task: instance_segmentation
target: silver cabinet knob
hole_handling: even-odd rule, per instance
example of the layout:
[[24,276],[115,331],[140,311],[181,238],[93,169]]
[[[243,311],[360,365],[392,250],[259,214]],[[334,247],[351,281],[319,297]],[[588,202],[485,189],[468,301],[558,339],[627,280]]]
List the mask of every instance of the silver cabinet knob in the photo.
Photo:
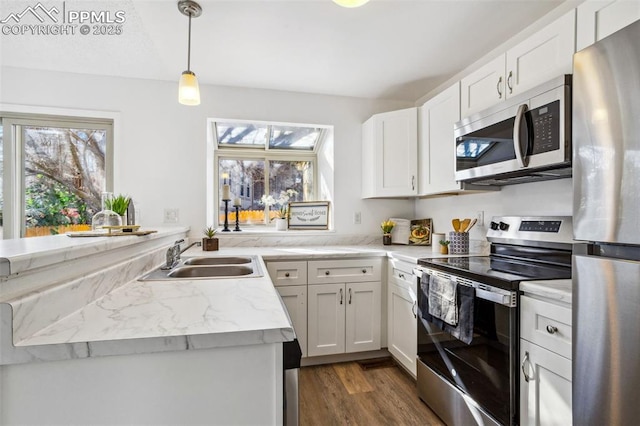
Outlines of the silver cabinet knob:
[[328,275],[326,276],[330,275],[330,271],[326,270],[328,271],[325,271],[325,275]]
[[550,325],[548,325],[547,324],[546,329],[549,334],[555,334],[558,330],[558,328],[554,326]]
[[366,269],[362,269],[362,273],[365,274],[367,273],[367,270]]
[[285,277],[288,277],[286,278],[290,277],[290,273],[288,272],[286,272],[285,275]]

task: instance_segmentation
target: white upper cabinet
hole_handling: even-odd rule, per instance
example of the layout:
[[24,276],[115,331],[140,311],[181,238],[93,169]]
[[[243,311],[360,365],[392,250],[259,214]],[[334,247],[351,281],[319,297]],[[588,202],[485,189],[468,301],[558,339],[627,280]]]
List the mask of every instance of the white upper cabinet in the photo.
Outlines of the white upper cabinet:
[[420,109],[419,156],[419,195],[425,195],[457,191],[461,189],[460,183],[455,181],[455,149],[454,124],[460,120],[460,84],[456,83],[425,103]]
[[461,116],[466,117],[510,97],[523,92],[562,74],[570,74],[572,70],[572,56],[575,51],[575,9],[555,21],[509,50],[504,54],[482,67],[468,75],[461,80]]
[[418,150],[417,108],[407,109],[378,114],[373,116],[363,124],[363,169],[362,198],[415,196],[418,192],[417,172],[418,164],[417,154]]
[[581,50],[634,22],[640,18],[640,1],[634,0],[620,0],[598,1],[588,0],[577,7],[577,50]]
[[505,86],[504,82],[505,68],[505,53],[465,77],[461,81],[461,116],[465,117],[489,107],[506,98],[504,92]]

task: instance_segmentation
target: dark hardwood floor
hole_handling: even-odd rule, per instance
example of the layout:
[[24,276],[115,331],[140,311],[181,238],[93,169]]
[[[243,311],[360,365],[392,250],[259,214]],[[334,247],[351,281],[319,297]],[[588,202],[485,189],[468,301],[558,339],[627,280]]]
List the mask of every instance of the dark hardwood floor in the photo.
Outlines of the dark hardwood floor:
[[414,381],[403,371],[391,362],[382,363],[382,366],[367,368],[366,364],[360,365],[356,362],[304,367],[300,370],[300,426],[321,425],[444,425],[439,419],[418,397]]

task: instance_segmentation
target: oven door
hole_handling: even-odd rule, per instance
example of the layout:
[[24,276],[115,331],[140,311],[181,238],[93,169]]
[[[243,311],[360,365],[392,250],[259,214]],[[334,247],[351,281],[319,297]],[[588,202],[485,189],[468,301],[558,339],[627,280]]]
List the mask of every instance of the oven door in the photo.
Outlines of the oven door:
[[[425,268],[419,268],[428,275],[437,274],[444,278],[455,280],[458,285],[469,285],[475,287],[473,338],[470,344],[464,343],[424,318],[429,316],[425,311],[426,300],[425,287],[419,278],[418,292],[418,385],[420,397],[449,424],[468,423],[473,419],[477,423],[510,425],[517,421],[517,385],[518,316],[516,307],[517,292],[496,288],[456,276]],[[478,416],[483,417],[482,421],[478,421]],[[458,403],[452,401],[458,397]]]

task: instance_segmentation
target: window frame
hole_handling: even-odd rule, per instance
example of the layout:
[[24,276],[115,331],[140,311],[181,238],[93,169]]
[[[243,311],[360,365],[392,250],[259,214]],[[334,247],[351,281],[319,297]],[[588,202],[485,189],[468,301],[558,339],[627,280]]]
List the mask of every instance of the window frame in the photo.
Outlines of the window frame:
[[22,238],[25,234],[25,180],[24,171],[25,149],[21,131],[15,131],[23,126],[70,128],[82,129],[86,128],[106,130],[105,153],[105,191],[113,191],[114,171],[114,140],[115,122],[114,118],[101,117],[60,115],[44,113],[0,112],[0,124],[3,128],[3,160],[4,164],[3,187],[3,239]]
[[[208,137],[207,170],[207,226],[219,227],[223,225],[219,221],[219,196],[220,176],[219,163],[220,159],[237,160],[252,160],[265,162],[265,194],[270,193],[269,182],[269,161],[307,161],[312,163],[313,169],[313,188],[314,198],[318,198],[319,188],[318,152],[322,146],[328,130],[331,126],[311,124],[275,122],[269,121],[228,119],[208,119],[207,128]],[[265,147],[259,147],[247,145],[238,145],[218,144],[216,124],[221,122],[244,123],[267,125],[320,128],[321,131],[313,150],[269,148],[270,126],[267,131]],[[257,230],[266,229],[266,224],[244,224],[244,228]]]

